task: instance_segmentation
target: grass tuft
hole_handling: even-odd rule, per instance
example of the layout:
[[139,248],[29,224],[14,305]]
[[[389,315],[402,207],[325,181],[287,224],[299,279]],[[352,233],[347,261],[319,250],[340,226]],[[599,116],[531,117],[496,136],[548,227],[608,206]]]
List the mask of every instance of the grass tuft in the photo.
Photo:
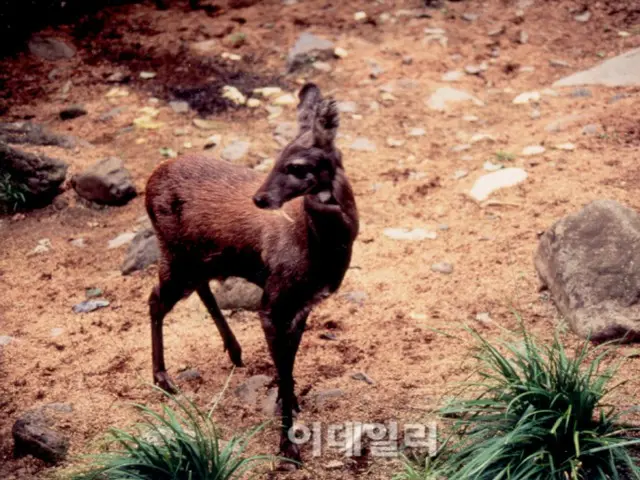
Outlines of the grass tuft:
[[28,191],[26,187],[12,179],[11,173],[6,172],[1,174],[0,175],[0,211],[9,212],[15,212],[26,205]]
[[451,480],[571,480],[640,479],[640,471],[631,450],[640,440],[631,436],[639,429],[621,427],[620,414],[614,407],[605,407],[602,400],[613,388],[607,388],[619,365],[604,368],[602,362],[611,352],[610,346],[592,347],[587,339],[572,355],[568,354],[557,335],[549,345],[537,343],[523,328],[523,341],[516,345],[503,343],[499,350],[475,331],[471,330],[480,347],[476,356],[481,365],[479,381],[471,386],[481,393],[473,400],[456,399],[441,410],[443,416],[459,418],[437,459],[439,465],[407,466],[399,478],[406,480],[429,480],[440,478]]
[[143,418],[142,422],[136,425],[134,434],[116,428],[110,429],[107,440],[108,452],[92,457],[91,467],[86,471],[74,476],[74,480],[223,480],[242,478],[273,458],[269,456],[257,456],[247,457],[243,455],[248,441],[263,428],[261,426],[243,435],[236,435],[228,441],[221,440],[218,430],[211,417],[212,411],[205,413],[192,402],[163,392],[174,406],[164,405],[161,414],[141,405],[136,405]]

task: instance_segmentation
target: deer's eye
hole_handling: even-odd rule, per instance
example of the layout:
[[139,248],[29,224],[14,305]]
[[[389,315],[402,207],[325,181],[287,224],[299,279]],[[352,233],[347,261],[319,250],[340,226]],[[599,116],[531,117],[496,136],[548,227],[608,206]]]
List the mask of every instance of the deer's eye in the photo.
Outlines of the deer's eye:
[[310,167],[309,164],[305,163],[291,162],[286,167],[286,173],[295,177],[299,179],[304,179],[310,171]]

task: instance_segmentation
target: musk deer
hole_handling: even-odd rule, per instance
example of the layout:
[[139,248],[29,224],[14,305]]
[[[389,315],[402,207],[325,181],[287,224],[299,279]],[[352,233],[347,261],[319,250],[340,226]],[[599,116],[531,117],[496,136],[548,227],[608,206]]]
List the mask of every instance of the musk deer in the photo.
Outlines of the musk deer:
[[293,380],[294,362],[309,313],[314,305],[339,288],[350,262],[353,244],[358,232],[358,216],[353,192],[344,171],[341,153],[334,144],[339,121],[336,103],[332,98],[323,98],[316,84],[306,84],[299,93],[297,137],[283,149],[266,179],[252,170],[204,157],[193,156],[168,161],[158,166],[149,179],[146,191],[146,207],[157,234],[162,254],[159,266],[159,283],[152,291],[149,302],[152,325],[153,380],[165,390],[174,390],[164,363],[162,327],[164,317],[179,300],[196,291],[213,318],[232,363],[242,366],[241,348],[220,310],[208,284],[209,280],[236,276],[243,277],[263,288],[260,318],[271,356],[277,371],[278,395],[282,413],[281,455],[300,461],[299,447],[290,441],[288,434],[293,422],[293,411],[299,411]]

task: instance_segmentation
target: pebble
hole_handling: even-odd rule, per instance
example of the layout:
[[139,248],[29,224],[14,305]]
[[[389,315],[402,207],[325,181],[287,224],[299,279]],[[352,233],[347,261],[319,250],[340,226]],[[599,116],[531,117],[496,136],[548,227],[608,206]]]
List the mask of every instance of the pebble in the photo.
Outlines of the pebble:
[[261,390],[265,389],[273,380],[272,377],[265,375],[254,375],[247,379],[234,390],[234,394],[244,403],[252,405],[257,404],[258,398]]
[[334,55],[339,58],[345,58],[348,56],[348,52],[344,48],[338,47],[334,49]]
[[460,144],[452,147],[451,150],[452,152],[457,153],[471,149],[471,145],[467,144]]
[[261,106],[262,104],[263,103],[259,100],[255,98],[251,98],[247,100],[246,105],[247,107],[252,108],[257,108]]
[[549,63],[552,67],[561,68],[570,68],[571,66],[569,63],[563,60],[557,59],[551,59],[550,61],[549,59]]
[[461,17],[466,21],[471,22],[472,22],[476,21],[479,17],[479,15],[474,13],[464,12]]
[[426,135],[426,130],[423,128],[412,128],[409,133],[409,136],[417,137]]
[[496,140],[496,139],[493,135],[484,133],[478,133],[473,135],[470,139],[470,143],[473,144],[482,142],[486,141],[488,142],[492,142]]
[[531,119],[537,119],[541,117],[541,113],[540,110],[536,109],[533,109],[530,113],[530,115],[529,115]]
[[358,381],[362,381],[370,385],[376,384],[375,383],[366,373],[362,372],[358,372],[351,375],[351,378]]
[[70,242],[71,245],[77,248],[85,248],[86,246],[86,242],[84,238],[78,238],[76,239],[72,239]]
[[413,63],[413,58],[410,56],[404,56],[402,59],[402,64],[405,65],[412,65]]
[[54,338],[57,337],[61,336],[64,332],[64,329],[62,328],[52,328],[50,331],[50,336]]
[[470,75],[478,75],[488,69],[488,65],[487,64],[483,62],[482,64],[476,65],[468,65],[464,67],[465,72]]
[[490,37],[502,35],[506,30],[507,29],[503,26],[500,26],[488,31],[488,36],[490,36]]
[[529,92],[524,92],[515,97],[512,104],[525,104],[533,102],[539,102],[541,97],[540,93],[536,91]]
[[363,21],[367,19],[367,15],[366,12],[362,11],[359,11],[354,14],[354,20],[357,21]]
[[328,73],[332,71],[332,67],[329,63],[320,61],[315,61],[312,65],[314,69],[325,73]]
[[156,77],[158,75],[154,72],[147,71],[143,71],[139,73],[139,77],[144,80],[152,79]]
[[85,290],[85,294],[87,298],[92,298],[99,297],[103,294],[103,290],[99,288],[88,288]]
[[290,94],[285,94],[278,97],[273,101],[273,105],[278,106],[289,106],[294,105],[297,103],[296,99],[293,94],[288,93]]
[[177,374],[176,378],[177,380],[190,382],[197,381],[202,381],[202,376],[200,372],[196,369],[187,369]]
[[586,88],[577,88],[571,92],[571,96],[573,97],[580,98],[592,97],[593,93],[592,95],[592,91]]
[[452,103],[471,102],[478,106],[484,106],[483,102],[473,95],[465,91],[456,89],[449,87],[441,87],[434,92],[426,102],[428,107],[433,110],[441,111],[445,111],[448,104]]
[[424,229],[420,228],[411,229],[403,228],[385,228],[383,232],[388,237],[395,240],[402,240],[419,241],[427,239],[434,240],[437,238],[437,233],[432,231],[428,231]]
[[522,30],[521,30],[518,36],[518,42],[521,44],[527,44],[529,39],[529,35],[526,31]]
[[597,134],[599,130],[599,126],[596,124],[588,124],[583,127],[582,132],[583,135],[595,135]]
[[477,179],[473,187],[470,192],[470,196],[477,201],[483,201],[487,199],[491,193],[500,189],[513,186],[523,182],[528,176],[527,172],[520,168],[506,168],[484,175]]
[[335,470],[343,468],[345,465],[342,461],[336,460],[332,460],[323,465],[326,470]]
[[488,324],[492,323],[492,320],[489,313],[487,312],[480,312],[475,316],[475,320],[483,324]]
[[591,13],[589,10],[585,10],[585,11],[581,13],[574,16],[574,18],[577,22],[581,23],[585,23],[589,21],[591,17]]
[[221,135],[211,135],[205,140],[204,149],[210,149],[220,145],[221,141],[222,140]]
[[463,120],[467,122],[474,123],[478,121],[479,119],[480,118],[474,115],[466,115],[462,117]]
[[36,247],[25,256],[30,257],[43,254],[49,252],[53,248],[51,242],[48,238],[44,238],[39,240]]
[[319,335],[320,340],[321,339],[331,341],[335,341],[337,340],[337,336],[334,333],[330,332],[324,332]]
[[376,152],[376,146],[372,141],[365,137],[357,137],[354,141],[349,148],[353,150],[359,151],[372,152]]
[[227,85],[222,87],[222,97],[230,101],[236,105],[244,105],[246,102],[246,97],[234,86]]
[[189,103],[185,101],[172,101],[168,103],[170,107],[175,113],[182,114],[188,113],[190,109]]
[[282,93],[282,89],[279,87],[260,87],[262,88],[257,88],[253,90],[254,94],[262,96],[266,98],[277,95],[281,93]]
[[92,312],[101,308],[104,308],[110,305],[109,301],[105,299],[91,299],[82,302],[78,304],[74,305],[72,309],[74,313],[87,313]]
[[119,248],[131,242],[135,236],[135,233],[131,232],[122,233],[115,238],[109,241],[107,247],[109,249],[114,249]]
[[4,335],[0,335],[0,346],[4,346],[8,345],[14,341],[14,337]]
[[456,170],[453,175],[453,178],[457,180],[461,179],[467,176],[469,172],[467,170],[461,169],[460,170]]
[[463,72],[456,70],[452,70],[454,71],[449,71],[442,75],[441,79],[442,81],[451,82],[455,82],[460,80],[463,76]]
[[396,148],[401,147],[405,145],[405,140],[392,138],[393,137],[387,137],[386,142],[387,146],[391,148]]
[[521,154],[525,156],[532,156],[539,155],[545,152],[545,148],[543,146],[539,145],[531,145],[523,148]]
[[193,120],[193,124],[198,128],[202,130],[211,130],[219,128],[220,124],[217,122],[200,118],[194,118]]
[[439,262],[431,265],[431,270],[436,273],[446,274],[450,274],[453,273],[454,268],[452,264],[447,262]]
[[314,402],[316,406],[321,407],[325,405],[328,401],[336,399],[344,396],[344,391],[338,388],[334,388],[336,389],[331,389],[319,392],[314,395]]
[[491,172],[497,171],[503,168],[503,165],[499,164],[494,164],[494,163],[490,161],[486,161],[483,165],[483,169],[486,171]]
[[555,148],[559,150],[570,151],[572,151],[576,149],[576,147],[573,143],[567,142],[568,143],[564,143],[556,145]]
[[362,291],[352,291],[354,292],[349,292],[343,295],[345,299],[352,303],[359,304],[357,305],[362,305],[367,298],[368,298],[368,294],[366,292]]
[[357,103],[354,101],[343,101],[337,103],[337,107],[339,112],[342,113],[356,113],[357,111]]

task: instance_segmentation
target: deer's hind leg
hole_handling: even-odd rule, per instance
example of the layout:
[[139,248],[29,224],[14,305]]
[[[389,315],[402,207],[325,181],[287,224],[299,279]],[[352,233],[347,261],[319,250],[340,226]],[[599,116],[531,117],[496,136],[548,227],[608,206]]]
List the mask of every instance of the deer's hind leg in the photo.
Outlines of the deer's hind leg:
[[229,356],[233,364],[238,367],[244,366],[242,360],[242,350],[234,334],[218,306],[215,298],[209,286],[206,282],[199,285],[197,289],[197,293],[211,315],[222,338],[225,350],[228,351]]

